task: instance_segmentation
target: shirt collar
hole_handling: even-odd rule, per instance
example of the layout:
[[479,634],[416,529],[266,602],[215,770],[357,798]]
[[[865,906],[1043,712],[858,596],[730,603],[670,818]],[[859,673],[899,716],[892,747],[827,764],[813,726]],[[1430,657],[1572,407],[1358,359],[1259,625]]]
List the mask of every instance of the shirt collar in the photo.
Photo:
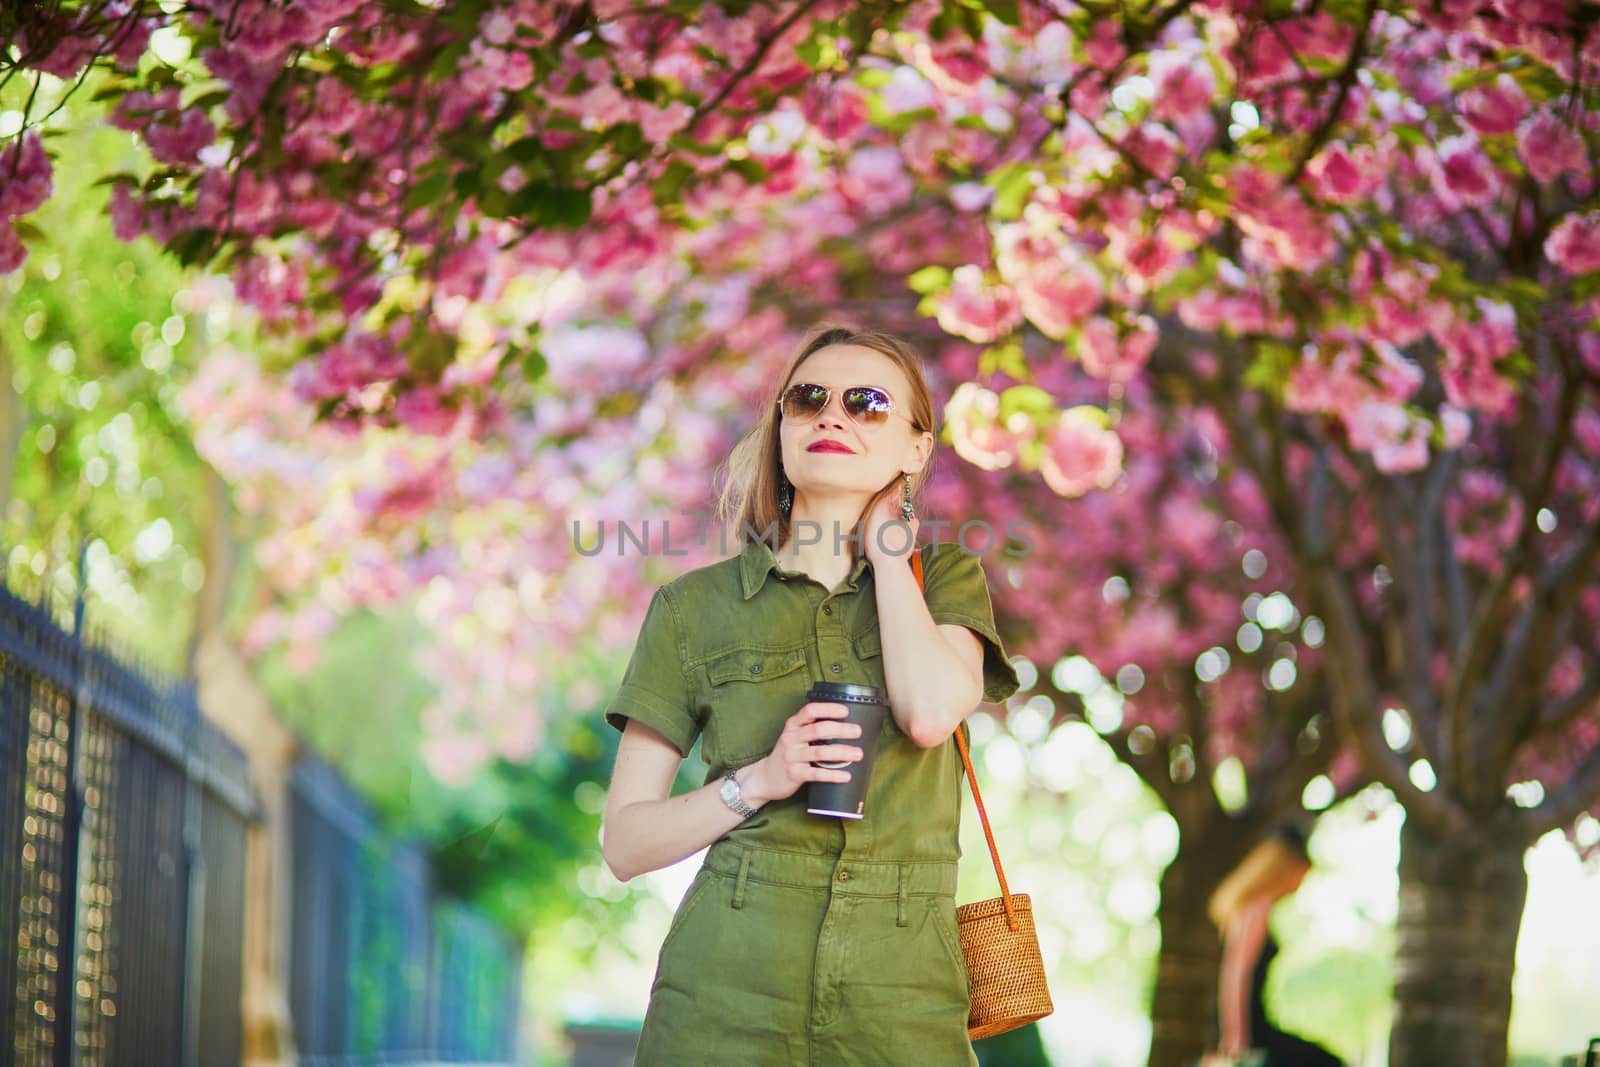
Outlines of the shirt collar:
[[[800,572],[783,570],[779,565],[777,558],[771,547],[763,541],[751,540],[744,546],[740,556],[741,591],[744,600],[748,600],[755,596],[765,582],[768,574],[775,570],[782,576],[800,576]],[[858,583],[871,562],[863,555],[859,557],[846,580],[846,587],[852,591],[858,591]]]

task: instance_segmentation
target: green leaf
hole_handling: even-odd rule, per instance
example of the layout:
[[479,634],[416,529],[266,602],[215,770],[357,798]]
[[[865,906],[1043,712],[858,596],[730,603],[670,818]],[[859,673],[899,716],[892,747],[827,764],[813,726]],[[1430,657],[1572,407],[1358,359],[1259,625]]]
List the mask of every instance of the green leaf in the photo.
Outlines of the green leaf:
[[1403,124],[1397,124],[1388,128],[1401,141],[1414,147],[1421,147],[1428,144],[1428,135],[1421,129],[1415,126]]
[[531,383],[536,383],[544,377],[548,369],[548,362],[539,349],[532,349],[524,356],[520,363],[520,367],[525,380]]
[[1018,0],[986,0],[982,5],[989,14],[1005,25],[1012,27],[1020,26],[1020,13]]
[[479,192],[482,184],[480,171],[475,166],[457,171],[451,184],[457,196],[463,199],[475,197]]
[[668,146],[696,155],[709,158],[723,154],[723,146],[702,144],[682,132],[672,134],[668,139]]
[[935,265],[921,268],[910,275],[907,280],[908,287],[920,294],[934,293],[949,287],[951,280],[951,273],[948,268]]
[[[1000,395],[999,423],[1005,424],[1013,414],[1022,413],[1034,419],[1051,417],[1057,410],[1057,401],[1051,394],[1034,385],[1018,385],[1005,389]],[[1020,352],[1020,346],[1012,341],[1009,345],[997,346],[993,350],[997,362],[1005,363],[1009,354],[1001,350],[1008,347],[1014,347]]]
[[227,90],[217,90],[200,96],[188,106],[193,109],[205,110],[225,103],[231,95]]
[[937,118],[937,113],[931,108],[921,108],[904,112],[891,112],[878,93],[867,97],[869,120],[874,126],[892,133],[904,133],[921,120]]
[[194,265],[203,261],[217,232],[210,227],[192,227],[181,231],[170,239],[167,246],[181,263],[188,265]]
[[131,188],[138,188],[141,184],[140,179],[135,175],[124,172],[105,176],[92,183],[93,186],[114,185],[125,185]]
[[1241,380],[1247,387],[1258,389],[1273,395],[1280,395],[1291,374],[1300,361],[1299,351],[1282,341],[1264,340],[1256,344],[1251,362],[1245,370]]
[[606,139],[613,151],[619,156],[631,158],[640,154],[647,144],[641,126],[635,122],[623,122],[610,127],[606,132]]
[[508,206],[508,215],[526,217],[529,222],[538,227],[575,228],[587,222],[592,212],[592,202],[587,189],[560,186],[542,182],[528,182],[513,195]]
[[11,221],[11,225],[18,239],[29,244],[43,242],[45,238],[44,231],[37,225],[29,219],[15,216]]
[[551,187],[549,196],[542,206],[539,217],[542,223],[566,229],[575,229],[587,223],[592,215],[592,199],[588,189],[563,187]]
[[639,99],[652,104],[658,104],[662,97],[671,95],[665,80],[651,76],[645,76],[633,81],[631,91],[632,95]]
[[991,208],[991,217],[1001,220],[1012,220],[1020,217],[1032,193],[1034,186],[1031,176],[1033,168],[1031,162],[1015,161],[998,167],[985,181],[996,189]]
[[417,181],[406,191],[405,206],[407,210],[414,210],[435,203],[449,186],[451,182],[451,175],[449,171],[441,170]]
[[659,206],[675,202],[681,199],[684,188],[696,174],[692,167],[680,160],[673,160],[668,164],[663,173],[652,185],[654,202]]
[[510,195],[499,185],[491,183],[485,183],[476,199],[477,208],[483,215],[493,218],[504,218],[509,212]]
[[520,164],[526,164],[543,158],[547,152],[540,136],[534,135],[521,138],[507,146],[503,152],[506,156]]
[[759,184],[765,181],[770,175],[770,171],[765,165],[754,159],[748,158],[730,160],[726,168],[737,173],[751,184]]
[[823,43],[815,38],[807,40],[796,46],[796,54],[803,64],[813,71],[821,71],[823,64]]

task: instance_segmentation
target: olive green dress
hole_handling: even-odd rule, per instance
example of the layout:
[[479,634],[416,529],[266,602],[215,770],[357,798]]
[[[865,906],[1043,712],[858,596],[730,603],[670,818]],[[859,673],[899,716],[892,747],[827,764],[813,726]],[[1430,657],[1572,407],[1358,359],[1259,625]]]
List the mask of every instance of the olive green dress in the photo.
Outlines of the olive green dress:
[[[965,1029],[971,996],[958,941],[955,906],[962,766],[954,740],[925,750],[904,735],[889,715],[880,737],[863,820],[816,817],[805,812],[805,790],[775,801],[713,843],[673,919],[662,946],[635,1062],[636,1067],[924,1066],[973,1067],[977,1062]],[[620,731],[632,717],[656,729],[687,756],[698,736],[711,781],[767,755],[814,681],[840,681],[885,686],[872,566],[864,557],[832,592],[802,573],[782,570],[768,545],[751,541],[739,555],[681,576],[655,592],[622,683],[604,715]],[[968,626],[984,644],[984,701],[1002,702],[1019,687],[996,632],[985,574],[977,557],[948,542],[923,546],[925,597],[935,622]]]

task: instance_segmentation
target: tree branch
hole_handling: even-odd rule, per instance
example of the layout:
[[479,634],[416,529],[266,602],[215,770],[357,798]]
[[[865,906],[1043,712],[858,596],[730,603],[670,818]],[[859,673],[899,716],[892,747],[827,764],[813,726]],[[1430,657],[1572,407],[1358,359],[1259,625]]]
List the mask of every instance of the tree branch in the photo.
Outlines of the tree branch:
[[1339,74],[1333,104],[1300,151],[1283,183],[1285,187],[1297,181],[1307,164],[1325,142],[1339,122],[1339,117],[1365,54],[1368,36],[1377,7],[1377,0],[1366,0],[1353,46]]
[[1519,813],[1519,821],[1530,842],[1549,831],[1569,826],[1580,814],[1600,804],[1600,743],[1591,748],[1569,776],[1558,786],[1548,791],[1543,802],[1535,807]]
[[[1523,514],[1520,530],[1500,574],[1478,600],[1465,636],[1466,647],[1457,646],[1451,678],[1448,682],[1442,712],[1449,720],[1456,760],[1466,773],[1462,780],[1500,779],[1498,774],[1485,775],[1475,766],[1464,766],[1475,707],[1490,707],[1473,699],[1473,688],[1487,671],[1493,651],[1506,632],[1504,621],[1511,608],[1511,598],[1518,578],[1525,574],[1536,558],[1534,543],[1538,535],[1537,516],[1553,492],[1557,471],[1570,436],[1579,391],[1567,382],[1561,392],[1561,405],[1553,432],[1548,438],[1533,487],[1523,493]],[[1514,662],[1522,656],[1526,640],[1519,644],[1515,639],[1504,646],[1499,660],[1502,664]]]
[[1593,658],[1585,676],[1574,690],[1566,696],[1543,706],[1538,719],[1539,732],[1551,732],[1563,729],[1578,718],[1581,713],[1600,700],[1600,654]]

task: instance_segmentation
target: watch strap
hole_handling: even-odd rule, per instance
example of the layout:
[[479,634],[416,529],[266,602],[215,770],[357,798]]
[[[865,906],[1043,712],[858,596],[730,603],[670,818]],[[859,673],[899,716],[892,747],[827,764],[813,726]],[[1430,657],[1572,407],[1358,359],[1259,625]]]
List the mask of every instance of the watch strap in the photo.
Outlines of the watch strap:
[[757,814],[758,809],[751,806],[743,800],[741,787],[733,773],[729,773],[724,778],[719,794],[727,806],[745,818],[749,818]]

